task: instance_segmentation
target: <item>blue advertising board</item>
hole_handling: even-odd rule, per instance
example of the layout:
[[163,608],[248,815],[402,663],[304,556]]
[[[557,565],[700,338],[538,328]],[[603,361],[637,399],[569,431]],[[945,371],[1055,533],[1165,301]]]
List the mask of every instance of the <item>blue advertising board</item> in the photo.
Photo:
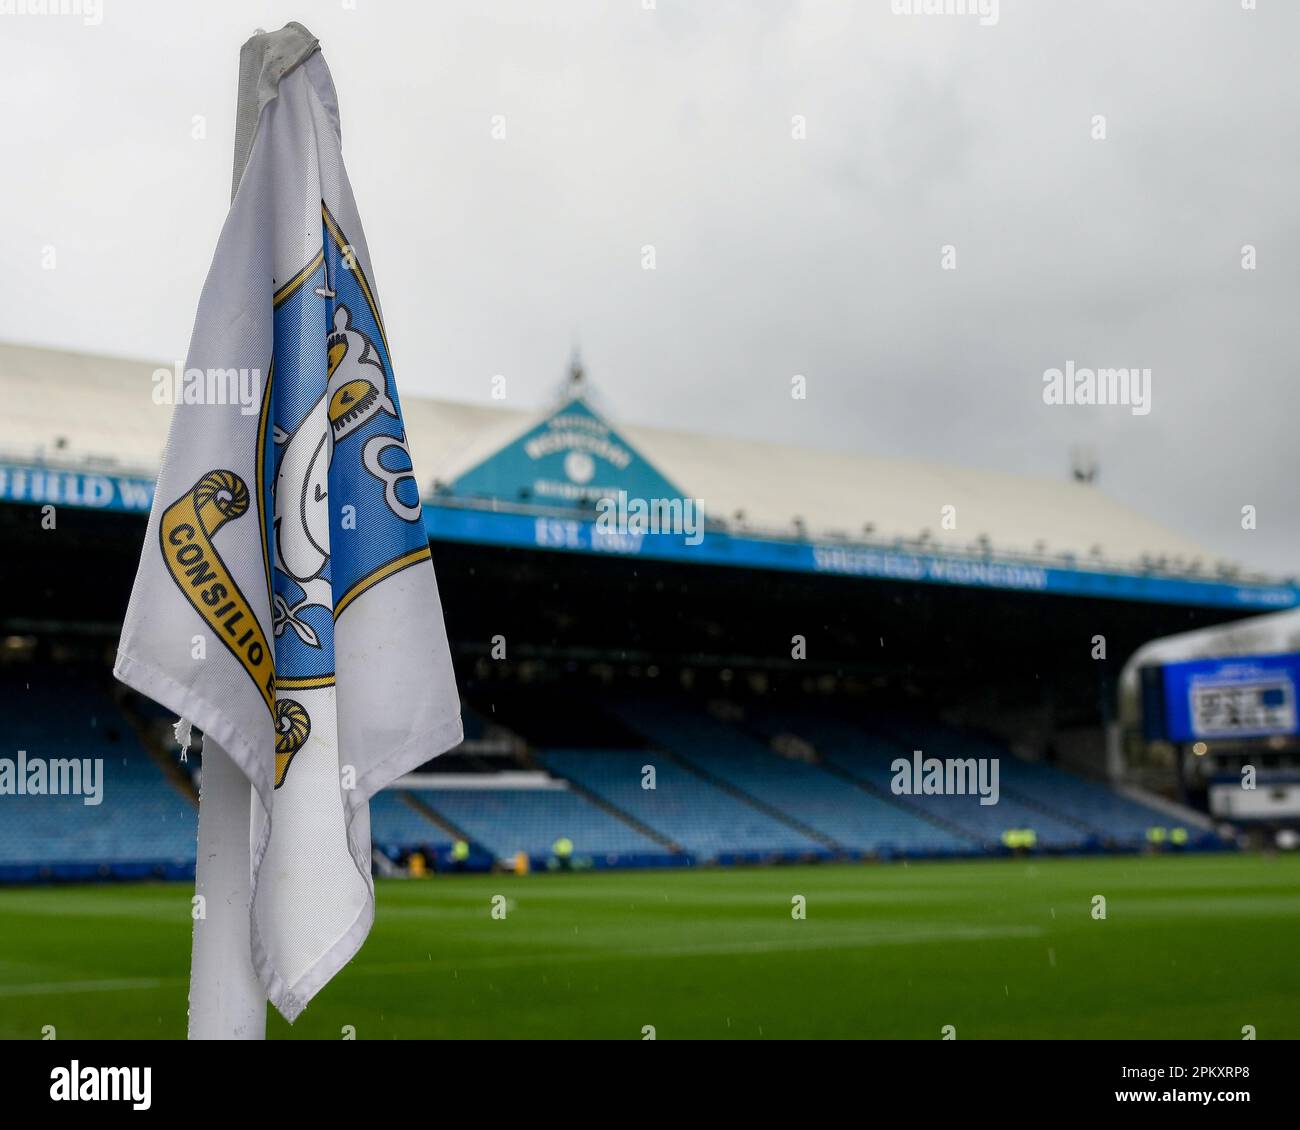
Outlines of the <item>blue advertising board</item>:
[[698,542],[682,534],[618,532],[586,518],[563,518],[425,504],[425,524],[432,540],[628,557],[693,564],[776,570],[1003,590],[1260,611],[1291,607],[1300,602],[1300,592],[1288,585],[1262,585],[1066,568],[1019,561],[912,552],[860,545],[734,535],[722,530],[706,529]]
[[109,472],[63,469],[41,465],[0,464],[0,501],[124,512],[148,513],[152,505],[155,481],[143,477]]

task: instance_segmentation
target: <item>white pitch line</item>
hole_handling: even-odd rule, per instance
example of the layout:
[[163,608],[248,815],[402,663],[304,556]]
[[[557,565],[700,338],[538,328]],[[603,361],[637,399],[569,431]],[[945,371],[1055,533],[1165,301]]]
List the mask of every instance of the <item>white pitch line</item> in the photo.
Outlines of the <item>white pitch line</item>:
[[[906,945],[945,941],[979,941],[1003,938],[1031,938],[1043,935],[1043,928],[1031,926],[991,928],[960,927],[943,930],[923,929],[893,931],[873,934],[799,940],[744,941],[658,947],[630,950],[614,948],[570,951],[562,953],[530,953],[461,959],[449,958],[427,963],[412,962],[360,965],[350,972],[363,976],[438,969],[508,967],[521,965],[552,964],[561,965],[578,961],[704,956],[739,956],[771,953],[864,948],[885,945]],[[184,984],[185,977],[112,979],[0,985],[0,998],[157,989],[169,984]]]
[[134,978],[55,982],[8,985],[0,985],[0,997],[14,997],[139,990],[160,988],[165,984],[183,982],[185,978]]
[[374,964],[360,964],[350,971],[352,976],[385,976],[393,973],[438,970],[505,968],[524,965],[564,965],[572,962],[633,960],[673,957],[758,955],[772,953],[866,948],[885,945],[908,945],[947,941],[979,941],[1010,938],[1037,938],[1047,931],[1035,925],[994,928],[961,927],[945,930],[921,929],[864,935],[802,940],[740,941],[636,949],[596,948],[559,952],[505,954],[486,957],[444,958],[435,961]]

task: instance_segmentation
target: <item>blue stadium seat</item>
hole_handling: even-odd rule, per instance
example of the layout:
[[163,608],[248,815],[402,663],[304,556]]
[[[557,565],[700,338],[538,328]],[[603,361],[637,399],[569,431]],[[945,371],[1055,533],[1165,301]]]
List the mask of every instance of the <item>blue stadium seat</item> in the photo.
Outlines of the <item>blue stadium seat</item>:
[[407,802],[405,791],[386,788],[370,799],[371,843],[391,858],[396,858],[404,852],[416,850],[435,851],[440,855],[451,847],[452,839],[449,834]]
[[30,759],[103,759],[102,804],[86,806],[82,796],[6,796],[0,799],[0,865],[8,875],[24,875],[24,869],[44,868],[56,875],[144,872],[192,868],[196,855],[197,813],[191,801],[173,784],[139,744],[124,717],[106,693],[88,681],[57,670],[39,669],[5,677],[2,756],[12,760],[24,749]]
[[1147,826],[1167,824],[1169,819],[1102,786],[1051,766],[1026,762],[998,743],[932,721],[874,716],[859,724],[821,713],[798,711],[770,714],[762,724],[769,729],[783,728],[808,740],[830,764],[875,789],[889,793],[893,774],[891,763],[919,748],[927,758],[998,758],[1000,799],[996,805],[980,806],[976,797],[906,796],[899,800],[944,821],[988,846],[995,846],[1006,829],[1034,829],[1041,847],[1075,849],[1097,841],[1131,846],[1143,841]]
[[[554,773],[569,778],[693,854],[701,862],[747,857],[826,853],[826,846],[696,774],[671,758],[650,750],[582,750],[548,750],[539,752],[538,759]],[[655,790],[642,789],[642,768],[647,765],[655,767]]]
[[[1054,850],[1142,846],[1150,827],[1170,825],[1171,817],[1058,767],[1021,760],[999,743],[926,719],[883,716],[856,718],[801,706],[789,710],[752,703],[742,722],[724,722],[683,698],[608,702],[607,741],[625,746],[647,741],[648,748],[577,748],[560,744],[535,751],[537,763],[575,788],[386,790],[371,800],[372,842],[392,858],[417,849],[443,859],[453,836],[419,808],[425,806],[471,841],[477,858],[549,857],[557,837],[572,839],[576,856],[605,863],[683,859],[670,843],[698,862],[851,855],[906,856],[958,854],[997,849],[1007,829],[1034,829],[1039,847]],[[81,796],[0,797],[0,878],[174,873],[194,866],[197,818],[193,804],[150,757],[100,681],[79,671],[37,666],[3,676],[3,757],[103,759],[104,803],[88,807]],[[892,794],[893,763],[918,749],[931,758],[998,758],[1000,775],[999,803],[984,807],[977,796]],[[777,754],[768,744],[782,734],[801,738],[809,757],[796,758],[797,746]],[[468,711],[470,732],[483,733],[483,719]],[[655,768],[655,788],[642,787],[645,766]]]
[[[961,852],[972,848],[971,842],[905,808],[875,796],[818,765],[780,756],[736,726],[678,704],[629,701],[614,706],[620,717],[651,740],[663,746],[725,789],[784,817],[786,821],[816,835],[816,848],[887,855]],[[642,816],[643,806],[656,802],[642,800],[642,808],[628,808],[651,825],[659,827],[650,816]],[[623,803],[633,806],[637,798],[629,794]]]
[[562,836],[572,840],[576,857],[656,856],[668,854],[665,847],[580,795],[567,789],[442,789],[434,787],[411,790],[420,801],[476,843],[503,860],[522,852],[533,858],[549,856],[556,839]]

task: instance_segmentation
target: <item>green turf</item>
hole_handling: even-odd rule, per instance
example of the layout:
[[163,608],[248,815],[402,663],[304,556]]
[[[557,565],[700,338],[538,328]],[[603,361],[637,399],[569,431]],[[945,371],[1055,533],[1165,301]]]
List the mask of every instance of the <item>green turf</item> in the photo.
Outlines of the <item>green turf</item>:
[[[454,878],[380,883],[378,922],[361,954],[317,999],[293,1028],[274,1016],[268,1029],[273,1038],[339,1038],[345,1024],[360,1038],[641,1038],[643,1025],[654,1025],[658,1038],[940,1037],[943,1025],[955,1025],[958,1038],[1240,1038],[1242,1025],[1255,1025],[1259,1038],[1300,1038],[1300,858],[1228,857],[1076,859]],[[183,884],[0,889],[0,1036],[35,1038],[50,1024],[61,1038],[178,1037],[184,1035],[191,889]],[[1106,921],[1091,917],[1092,896],[1107,897]],[[791,919],[794,895],[807,898],[807,920]],[[489,915],[495,894],[507,898],[505,921]]]

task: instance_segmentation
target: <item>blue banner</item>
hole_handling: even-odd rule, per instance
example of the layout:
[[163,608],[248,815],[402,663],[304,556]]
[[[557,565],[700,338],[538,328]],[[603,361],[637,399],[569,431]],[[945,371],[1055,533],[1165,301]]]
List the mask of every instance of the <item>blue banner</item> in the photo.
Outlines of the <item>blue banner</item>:
[[[711,528],[693,545],[684,534],[619,532],[600,528],[592,518],[546,516],[426,503],[423,507],[424,524],[430,539],[525,549],[540,549],[756,569],[764,569],[1014,591],[1258,611],[1284,609],[1300,605],[1300,592],[1295,587],[1075,569],[1019,561],[918,553],[859,545],[736,536]],[[40,466],[0,465],[0,501],[56,505],[147,514],[152,500],[153,482],[137,476],[62,470]]]
[[1300,600],[1300,592],[1288,585],[1261,585],[1073,569],[1017,561],[916,553],[863,546],[736,536],[709,529],[695,546],[682,534],[630,534],[603,530],[595,521],[425,505],[425,522],[430,539],[702,564],[802,572],[982,588],[1260,611],[1294,607]]
[[133,512],[148,514],[152,505],[155,481],[141,477],[104,472],[67,470],[33,465],[0,465],[0,501],[47,505],[64,505],[78,508]]

